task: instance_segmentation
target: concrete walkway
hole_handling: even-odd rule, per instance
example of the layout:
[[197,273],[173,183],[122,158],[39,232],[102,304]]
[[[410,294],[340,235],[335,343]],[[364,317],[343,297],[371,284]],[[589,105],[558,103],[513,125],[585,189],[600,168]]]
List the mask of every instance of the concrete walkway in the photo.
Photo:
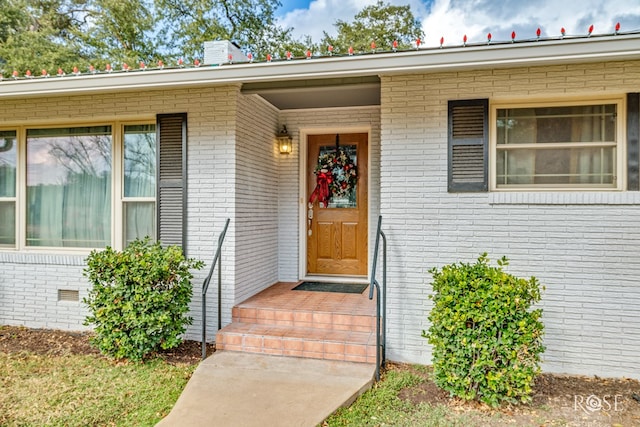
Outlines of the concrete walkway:
[[372,385],[376,365],[369,364],[275,356],[227,351],[221,351],[215,353],[199,365],[169,415],[156,425],[161,427],[176,426],[243,426],[298,426],[309,427],[316,426],[341,406],[347,405]]

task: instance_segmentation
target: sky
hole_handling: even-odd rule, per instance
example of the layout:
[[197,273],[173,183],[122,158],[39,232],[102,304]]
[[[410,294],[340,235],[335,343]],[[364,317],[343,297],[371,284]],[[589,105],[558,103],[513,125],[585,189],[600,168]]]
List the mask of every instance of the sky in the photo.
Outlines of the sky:
[[[493,41],[511,40],[511,33],[516,31],[516,39],[535,38],[537,28],[541,29],[541,37],[560,37],[560,30],[564,27],[567,35],[586,35],[590,26],[594,26],[593,35],[613,33],[616,22],[621,24],[620,32],[640,30],[640,0],[383,0],[394,5],[410,5],[414,16],[421,21],[425,36],[423,42],[425,47],[440,46],[440,37],[444,37],[444,45],[461,45],[464,36],[468,36],[468,43],[479,43],[487,41],[487,34],[491,32]],[[324,31],[330,34],[335,34],[334,22],[339,19],[349,22],[365,6],[375,4],[377,0],[281,0],[283,6],[277,11],[280,24],[286,27],[292,27],[294,37],[311,36],[314,42],[320,42]]]

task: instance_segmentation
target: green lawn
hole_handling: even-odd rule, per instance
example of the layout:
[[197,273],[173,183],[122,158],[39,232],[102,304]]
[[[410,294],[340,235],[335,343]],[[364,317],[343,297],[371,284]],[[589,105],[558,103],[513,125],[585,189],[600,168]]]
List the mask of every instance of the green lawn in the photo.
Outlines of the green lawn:
[[21,353],[8,354],[0,352],[0,426],[153,426],[169,412],[197,365],[186,365],[174,366],[160,360],[151,361],[144,364],[118,363],[96,356],[74,355],[56,356]]
[[[19,350],[6,352],[0,351],[0,426],[153,426],[170,411],[196,367],[197,363],[174,365],[159,359],[142,364],[115,362],[96,355],[66,353],[62,355],[42,354]],[[347,408],[342,408],[324,422],[322,426],[474,427],[499,426],[522,427],[537,426],[554,427],[574,425],[632,426],[640,419],[640,406],[631,396],[640,392],[640,381],[626,379],[603,379],[586,377],[554,376],[541,381],[537,404],[505,407],[495,410],[473,402],[463,403],[449,399],[446,392],[444,400],[434,399],[438,393],[431,379],[431,368],[419,365],[389,364],[389,369],[383,372],[383,378]],[[585,395],[620,396],[620,410],[598,411],[588,414],[574,408],[573,394]]]
[[429,375],[425,367],[414,366],[414,370],[393,370],[387,371],[382,381],[374,385],[372,389],[366,392],[349,407],[340,409],[324,423],[328,426],[402,426],[410,427],[419,426],[424,427],[437,426],[448,427],[484,425],[492,425],[491,417],[478,413],[470,415],[453,412],[444,406],[433,406],[426,403],[415,403],[408,399],[402,399],[399,395],[402,390],[419,389],[419,385],[424,382]]
[[385,372],[382,379],[360,397],[349,407],[340,409],[324,422],[323,427],[351,426],[438,427],[472,427],[505,426],[518,427],[541,426],[556,427],[568,425],[564,419],[553,419],[545,418],[548,414],[543,411],[537,414],[537,409],[530,411],[526,409],[518,415],[511,410],[503,411],[490,409],[487,405],[470,403],[465,404],[433,403],[433,387],[431,367],[419,365],[391,364],[390,369]]

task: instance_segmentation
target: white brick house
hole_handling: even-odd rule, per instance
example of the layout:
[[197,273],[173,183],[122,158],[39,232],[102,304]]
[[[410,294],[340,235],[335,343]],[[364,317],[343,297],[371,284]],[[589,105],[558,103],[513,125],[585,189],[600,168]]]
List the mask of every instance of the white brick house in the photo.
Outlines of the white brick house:
[[[366,163],[358,166],[367,185],[364,233],[352,231],[363,242],[366,256],[359,262],[369,271],[378,214],[389,241],[387,355],[392,360],[430,364],[431,352],[420,331],[428,328],[430,268],[458,261],[472,261],[485,250],[493,260],[505,255],[511,259],[508,271],[520,276],[536,276],[546,287],[542,303],[546,328],[544,366],[546,371],[639,378],[640,330],[640,118],[640,33],[546,40],[274,62],[31,79],[2,79],[0,90],[0,324],[80,330],[86,311],[81,302],[89,287],[81,272],[90,247],[121,246],[141,232],[160,233],[161,240],[181,242],[189,255],[210,262],[216,239],[226,218],[232,219],[223,254],[223,320],[230,322],[231,307],[275,283],[314,278],[368,280],[362,272],[331,274],[319,267],[309,268],[307,205],[314,164],[308,147],[317,135],[338,135],[347,146],[351,135],[366,134]],[[66,169],[82,174],[45,148],[57,144],[57,153],[100,140],[107,149],[107,161],[87,160],[104,181],[83,181],[83,186],[58,188]],[[160,141],[160,165],[147,158],[160,173],[146,176],[129,163],[132,153],[144,157],[139,141],[144,137]],[[274,137],[284,124],[293,137],[293,152],[280,155]],[[101,193],[100,207],[79,204],[71,211],[69,199],[91,197]],[[199,293],[195,292],[191,338],[199,339]],[[106,225],[98,232],[93,230],[98,213]],[[163,154],[163,137],[175,144]],[[198,289],[206,272],[200,271],[194,283]]]

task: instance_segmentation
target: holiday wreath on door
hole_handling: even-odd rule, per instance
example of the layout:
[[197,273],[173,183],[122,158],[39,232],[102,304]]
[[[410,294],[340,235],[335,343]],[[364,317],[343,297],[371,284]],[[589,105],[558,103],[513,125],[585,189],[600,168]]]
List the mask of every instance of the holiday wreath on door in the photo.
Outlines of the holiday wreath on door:
[[309,204],[313,204],[317,199],[321,207],[327,207],[332,197],[347,197],[355,187],[357,182],[357,167],[346,150],[339,145],[339,137],[337,134],[336,139],[336,147],[335,151],[331,151],[320,155],[314,171],[316,178],[316,186],[309,199]]

